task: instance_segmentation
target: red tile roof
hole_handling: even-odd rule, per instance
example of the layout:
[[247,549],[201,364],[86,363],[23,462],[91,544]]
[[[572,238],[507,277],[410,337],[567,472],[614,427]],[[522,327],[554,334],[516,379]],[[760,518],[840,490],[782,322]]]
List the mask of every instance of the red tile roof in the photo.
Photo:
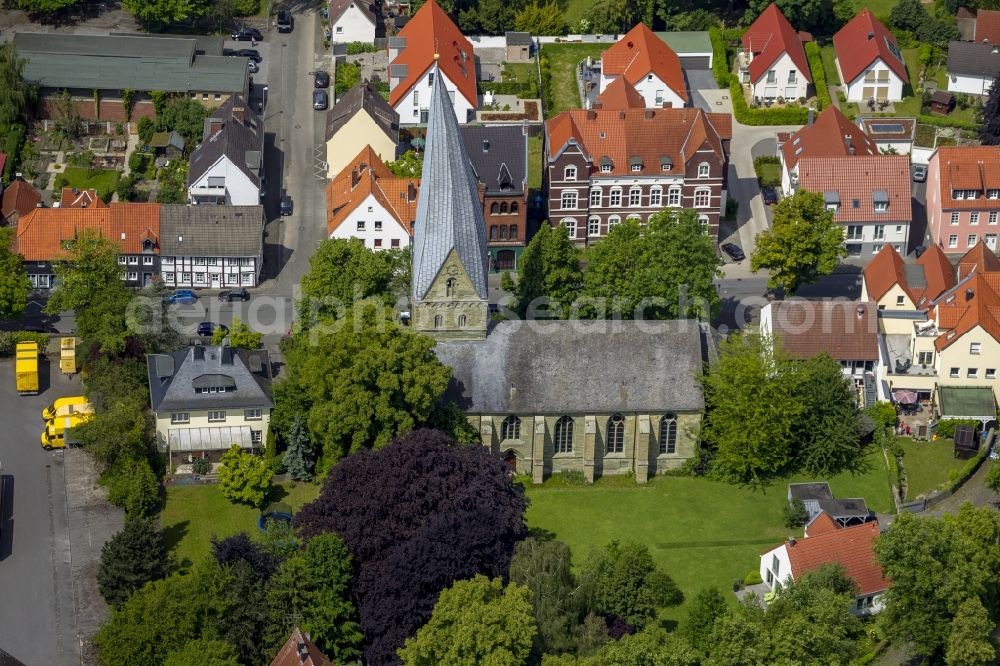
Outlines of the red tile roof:
[[618,77],[613,80],[598,97],[593,108],[613,110],[645,108],[645,100],[632,84],[623,77]]
[[772,2],[758,17],[745,32],[742,38],[743,48],[754,56],[749,66],[750,79],[753,83],[759,81],[783,54],[787,54],[806,81],[813,82],[807,59],[800,36],[794,29],[776,4]]
[[370,146],[366,146],[338,175],[327,187],[327,207],[328,237],[338,228],[369,195],[373,195],[386,210],[390,212],[395,220],[408,234],[412,234],[411,223],[415,218],[418,196],[410,197],[411,185],[414,194],[419,191],[419,180],[399,178],[393,175]]
[[[956,284],[955,275],[953,266],[942,249],[937,244],[931,244],[927,251],[925,251],[917,261],[917,264],[924,267],[926,286],[922,295],[928,302],[936,299]],[[919,307],[922,302],[916,302]]]
[[879,152],[874,142],[836,107],[831,106],[819,114],[812,125],[808,125],[791,135],[790,139],[781,146],[787,169],[793,168],[802,157],[825,157],[850,156],[852,147],[855,155],[878,155]]
[[[868,595],[888,589],[888,584],[875,558],[873,545],[879,534],[879,527],[877,522],[830,530],[824,529],[827,525],[824,520],[818,530],[810,529],[810,535],[795,541],[793,546],[790,541],[784,545],[789,558],[793,578],[798,578],[826,564],[839,563],[859,587],[859,595]],[[812,525],[821,520],[817,516]]]
[[107,208],[37,208],[18,220],[13,248],[28,261],[48,261],[59,259],[64,253],[64,242],[73,239],[81,230],[93,229],[120,247],[123,253],[138,254],[142,252],[142,243],[145,238],[151,238],[157,245],[160,231],[160,203],[113,203]]
[[0,217],[5,219],[15,212],[22,216],[26,215],[36,208],[41,201],[41,193],[29,183],[20,178],[17,178],[4,189],[0,205]]
[[915,304],[922,292],[918,289],[911,288],[907,283],[903,267],[904,263],[901,257],[891,244],[886,244],[872,259],[863,271],[865,284],[868,297],[876,301],[880,299],[894,286],[898,284]]
[[6,164],[7,157],[5,153],[0,152],[0,176],[1,178]]
[[866,7],[834,35],[833,41],[841,71],[845,84],[852,82],[860,75],[879,57],[904,83],[908,82],[908,77],[904,63],[895,38],[889,31]]
[[982,43],[984,41],[993,45],[1000,45],[1000,11],[994,10],[979,9],[976,13],[975,42]]
[[434,64],[436,57],[440,69],[474,108],[478,108],[475,58],[471,44],[435,0],[427,0],[399,33],[397,38],[405,38],[406,46],[389,65],[407,65],[407,76],[390,92],[389,103],[394,107]]
[[970,275],[975,272],[983,273],[1000,271],[1000,259],[983,243],[978,243],[959,259],[957,266],[957,279],[960,280]]
[[[1000,146],[948,146],[938,148],[931,159],[931,169],[936,169],[938,173],[940,204],[942,210],[964,209],[983,210],[1000,210],[1000,199],[987,200],[987,190],[993,189],[1000,190]],[[952,199],[953,190],[978,190],[980,194],[977,199]]]
[[732,138],[720,135],[717,128],[726,126],[725,121],[714,122],[716,114],[707,114],[696,108],[668,108],[662,109],[607,110],[603,109],[566,111],[545,122],[549,149],[549,160],[557,157],[572,138],[592,160],[595,170],[602,157],[610,158],[613,166],[612,175],[635,175],[630,169],[630,157],[639,157],[643,165],[643,173],[659,172],[662,158],[669,159],[673,165],[672,170],[677,173],[702,148],[715,152],[720,158],[724,156],[722,140]]
[[840,527],[837,522],[832,519],[825,511],[821,511],[810,523],[805,526],[804,533],[805,537],[811,537],[823,535],[838,530]]
[[792,356],[798,358],[809,358],[825,352],[835,360],[877,360],[879,355],[877,337],[877,308],[874,302],[788,300],[771,302],[771,332],[780,342],[781,347]]
[[688,101],[688,95],[679,58],[675,52],[643,23],[639,23],[601,55],[602,74],[614,76],[623,75],[626,80],[633,85],[642,80],[649,74],[653,73],[683,99]]
[[[983,273],[976,272],[971,279],[957,287],[954,294],[956,298],[945,308],[939,307],[939,318],[937,322],[939,328],[948,328],[947,324],[952,324],[951,329],[941,334],[935,341],[935,347],[939,352],[957,341],[966,333],[979,326],[1000,343],[1000,297]],[[941,310],[953,309],[954,313],[949,313],[951,321],[944,321],[944,317],[940,317]]]
[[327,659],[311,641],[297,626],[292,632],[286,642],[279,651],[270,666],[334,666],[334,662]]
[[75,190],[73,188],[65,187],[61,191],[60,208],[68,208],[107,207],[107,204],[101,200],[95,189]]
[[[799,185],[803,189],[815,192],[835,192],[839,194],[840,205],[835,214],[835,220],[840,223],[891,221],[910,221],[912,217],[911,208],[911,185],[909,159],[907,155],[878,155],[814,158],[799,158]],[[874,213],[873,194],[878,191],[885,192],[888,198],[888,210],[884,213]]]

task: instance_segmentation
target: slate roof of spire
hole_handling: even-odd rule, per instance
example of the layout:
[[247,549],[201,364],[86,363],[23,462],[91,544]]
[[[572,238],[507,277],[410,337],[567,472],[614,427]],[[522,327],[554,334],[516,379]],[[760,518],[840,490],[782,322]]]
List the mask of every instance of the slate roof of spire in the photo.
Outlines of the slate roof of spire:
[[480,298],[488,298],[487,275],[487,246],[482,207],[474,177],[448,94],[435,76],[427,124],[426,143],[414,232],[413,253],[413,296],[415,300],[423,299],[451,251],[456,251]]

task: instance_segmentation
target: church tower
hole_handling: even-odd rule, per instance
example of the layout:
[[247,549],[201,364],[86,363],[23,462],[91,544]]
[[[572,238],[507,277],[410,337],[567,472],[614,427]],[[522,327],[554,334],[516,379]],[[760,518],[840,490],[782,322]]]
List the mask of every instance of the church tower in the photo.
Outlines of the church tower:
[[432,73],[434,83],[429,108],[424,159],[413,237],[411,322],[416,330],[440,340],[468,340],[485,339],[488,320],[488,252],[481,200],[459,130],[454,109],[440,71],[435,63]]

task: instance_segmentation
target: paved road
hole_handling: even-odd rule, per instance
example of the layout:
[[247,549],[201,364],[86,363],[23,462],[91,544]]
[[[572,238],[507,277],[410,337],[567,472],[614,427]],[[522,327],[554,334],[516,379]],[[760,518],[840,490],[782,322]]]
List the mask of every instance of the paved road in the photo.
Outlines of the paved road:
[[21,397],[15,392],[13,360],[0,360],[0,408],[4,432],[0,442],[0,459],[9,488],[3,519],[3,536],[0,543],[0,647],[26,664],[80,664],[72,578],[68,510],[62,452],[46,452],[40,447],[41,410],[57,397],[74,394],[80,390],[79,379],[68,379],[56,372],[41,395]]

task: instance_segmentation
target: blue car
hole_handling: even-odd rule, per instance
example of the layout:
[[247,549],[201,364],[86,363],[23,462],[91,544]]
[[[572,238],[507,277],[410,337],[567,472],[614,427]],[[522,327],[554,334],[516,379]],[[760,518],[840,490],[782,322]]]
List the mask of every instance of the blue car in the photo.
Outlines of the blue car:
[[207,321],[198,324],[197,331],[197,335],[206,337],[214,335],[215,331],[221,329],[224,334],[228,334],[229,329],[226,325]]
[[169,304],[173,304],[177,303],[182,304],[193,304],[198,302],[198,297],[190,290],[178,290],[166,298],[166,302]]

